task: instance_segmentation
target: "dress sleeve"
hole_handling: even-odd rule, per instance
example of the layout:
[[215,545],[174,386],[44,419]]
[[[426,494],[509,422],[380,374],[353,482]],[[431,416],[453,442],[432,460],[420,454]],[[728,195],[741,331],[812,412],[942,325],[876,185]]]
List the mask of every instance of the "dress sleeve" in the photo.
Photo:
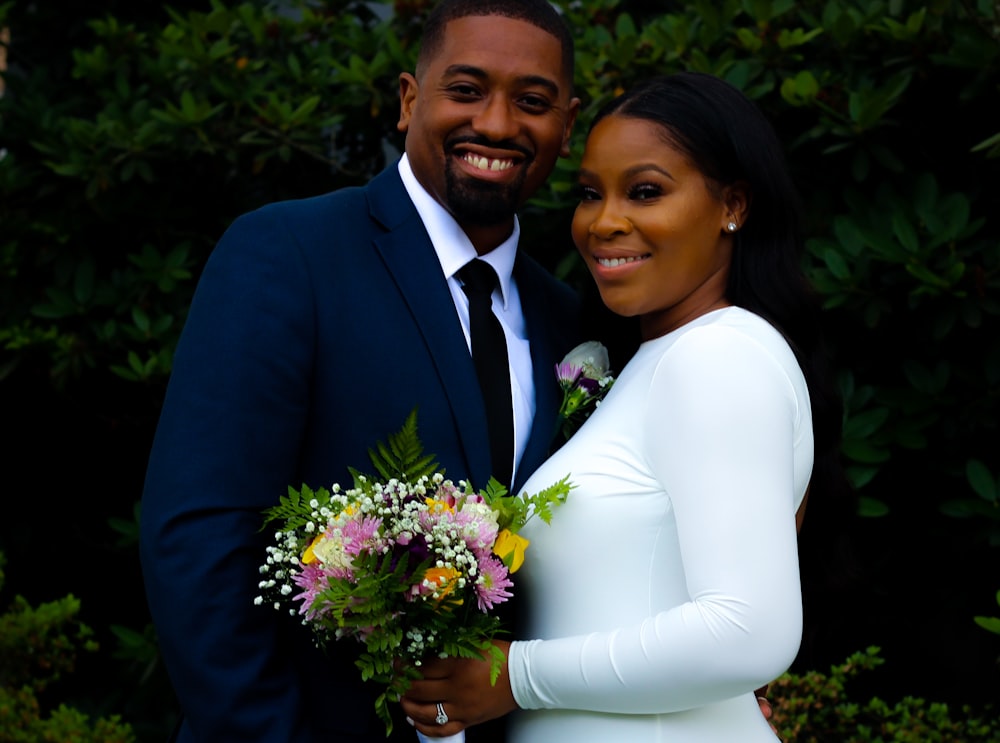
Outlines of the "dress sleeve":
[[677,340],[657,363],[641,420],[644,458],[674,511],[689,601],[646,618],[641,624],[580,636],[512,643],[508,667],[515,699],[523,709],[572,709],[631,714],[665,713],[696,707],[748,692],[778,677],[794,659],[801,636],[801,606],[795,528],[794,446],[800,404],[785,370],[769,351],[753,339],[729,328],[706,326],[692,330]]

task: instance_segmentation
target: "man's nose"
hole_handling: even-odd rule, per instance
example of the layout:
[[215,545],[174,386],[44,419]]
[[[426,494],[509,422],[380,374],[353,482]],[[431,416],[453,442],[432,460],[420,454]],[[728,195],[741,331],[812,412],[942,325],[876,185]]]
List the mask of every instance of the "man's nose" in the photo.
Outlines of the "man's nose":
[[515,114],[512,110],[510,102],[501,96],[492,96],[486,100],[485,105],[473,119],[472,126],[477,133],[495,142],[514,138],[518,132],[518,126]]

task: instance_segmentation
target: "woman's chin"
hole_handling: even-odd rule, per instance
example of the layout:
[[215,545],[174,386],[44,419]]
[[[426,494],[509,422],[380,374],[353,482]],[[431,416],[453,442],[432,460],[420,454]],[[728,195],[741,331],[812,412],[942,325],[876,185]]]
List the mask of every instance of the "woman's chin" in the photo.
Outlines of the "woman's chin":
[[622,317],[629,318],[638,316],[641,313],[637,307],[626,299],[615,295],[615,293],[602,291],[600,293],[603,304],[613,313]]

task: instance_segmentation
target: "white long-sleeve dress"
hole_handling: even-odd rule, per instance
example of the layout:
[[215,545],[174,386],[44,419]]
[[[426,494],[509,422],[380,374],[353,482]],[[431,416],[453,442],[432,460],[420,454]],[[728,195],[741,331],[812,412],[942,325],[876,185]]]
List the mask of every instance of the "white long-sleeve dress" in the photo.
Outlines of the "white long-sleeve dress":
[[524,488],[531,493],[569,473],[575,487],[548,525],[534,518],[522,533],[532,541],[516,581],[529,613],[528,639],[510,645],[509,672],[515,699],[523,711],[515,713],[511,740],[516,743],[597,742],[742,743],[777,740],[760,712],[752,691],[780,675],[794,659],[801,637],[801,604],[794,516],[806,490],[813,463],[812,423],[807,384],[788,344],[772,326],[754,314],[732,307],[711,312],[664,336],[642,343],[606,398],[582,428],[534,474]]

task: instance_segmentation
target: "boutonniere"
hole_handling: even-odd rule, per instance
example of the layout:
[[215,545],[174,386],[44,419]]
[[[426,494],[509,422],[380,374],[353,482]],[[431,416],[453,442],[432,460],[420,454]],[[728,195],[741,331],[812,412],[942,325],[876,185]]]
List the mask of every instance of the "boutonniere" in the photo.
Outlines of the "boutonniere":
[[588,341],[571,350],[555,368],[556,376],[563,393],[563,398],[559,409],[558,428],[568,440],[589,416],[611,388],[614,378],[610,371],[610,364],[607,350],[600,342]]

